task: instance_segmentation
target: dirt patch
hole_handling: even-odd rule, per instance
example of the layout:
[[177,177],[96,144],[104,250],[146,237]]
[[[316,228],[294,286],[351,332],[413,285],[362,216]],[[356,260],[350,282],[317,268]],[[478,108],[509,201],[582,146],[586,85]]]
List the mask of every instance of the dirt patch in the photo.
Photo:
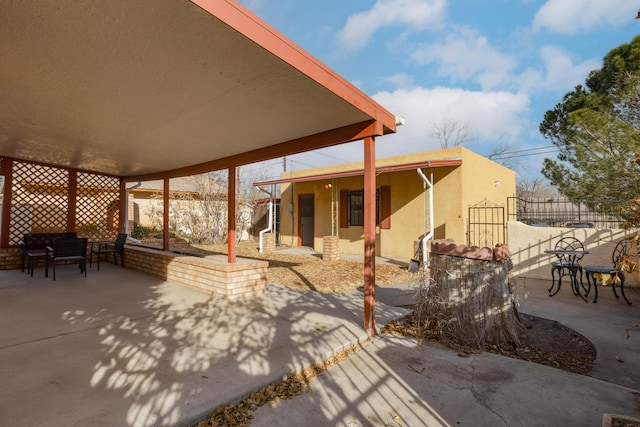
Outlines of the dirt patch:
[[[237,245],[237,255],[244,258],[265,260],[269,262],[269,267],[267,271],[267,282],[295,288],[310,290],[328,294],[343,295],[348,294],[362,286],[363,282],[363,263],[339,260],[335,261],[324,260],[319,256],[295,255],[285,254],[278,251],[267,253],[259,253],[255,242],[242,241]],[[376,280],[376,286],[386,286],[414,281],[420,277],[414,273],[409,273],[406,265],[387,265],[377,264],[375,268]],[[199,246],[199,248],[216,253],[226,253],[227,248],[223,245],[216,246]]]
[[582,335],[569,328],[562,325],[556,321],[523,314],[520,314],[521,320],[525,328],[522,344],[519,348],[515,349],[515,355],[508,355],[514,357],[584,375],[589,375],[596,357],[596,350],[593,344]]
[[[589,376],[596,357],[596,350],[592,343],[579,333],[555,321],[526,314],[518,313],[523,329],[520,337],[520,345],[512,349],[496,348],[488,347],[483,350],[509,357],[553,367],[567,371]],[[435,331],[423,330],[417,327],[417,322],[412,313],[404,318],[391,323],[384,329],[384,333],[392,333],[405,336],[412,336],[423,340],[439,342],[446,344]],[[460,356],[464,356],[477,351],[473,349],[458,348]]]

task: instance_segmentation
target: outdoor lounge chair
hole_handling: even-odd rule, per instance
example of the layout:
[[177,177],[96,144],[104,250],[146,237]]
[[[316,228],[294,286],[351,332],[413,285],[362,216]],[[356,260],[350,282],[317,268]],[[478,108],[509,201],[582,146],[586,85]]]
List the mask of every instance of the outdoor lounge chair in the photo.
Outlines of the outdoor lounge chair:
[[48,246],[46,250],[45,267],[45,277],[48,277],[48,272],[50,263],[53,267],[53,280],[56,281],[56,265],[60,262],[68,263],[70,261],[77,262],[81,273],[86,277],[86,258],[88,242],[88,238],[79,238],[75,239],[57,239],[52,242],[52,246]]
[[117,264],[117,255],[120,255],[121,266],[124,267],[124,248],[127,238],[127,233],[119,233],[115,241],[100,241],[92,242],[91,246],[90,267],[92,267],[92,263],[93,255],[96,254],[97,258],[97,270],[100,270],[100,259],[102,254],[106,254],[113,253],[114,259],[114,264]]

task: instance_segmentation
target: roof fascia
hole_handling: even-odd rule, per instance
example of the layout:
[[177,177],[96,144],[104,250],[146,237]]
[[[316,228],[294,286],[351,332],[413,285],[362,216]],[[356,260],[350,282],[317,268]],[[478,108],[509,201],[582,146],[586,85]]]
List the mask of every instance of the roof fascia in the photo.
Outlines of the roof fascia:
[[[364,169],[356,169],[346,171],[334,172],[295,177],[286,178],[274,180],[255,182],[254,186],[276,185],[286,183],[307,182],[328,179],[342,178],[354,176],[360,176],[364,175]],[[462,165],[462,159],[444,159],[442,160],[431,160],[419,162],[415,162],[396,165],[376,167],[376,175],[389,172],[395,172],[423,168],[456,167]]]
[[154,180],[194,175],[221,170],[294,154],[360,140],[369,136],[381,136],[383,131],[381,123],[376,121],[367,121],[292,140],[240,154],[187,167],[168,171],[150,174],[126,177],[125,182]]

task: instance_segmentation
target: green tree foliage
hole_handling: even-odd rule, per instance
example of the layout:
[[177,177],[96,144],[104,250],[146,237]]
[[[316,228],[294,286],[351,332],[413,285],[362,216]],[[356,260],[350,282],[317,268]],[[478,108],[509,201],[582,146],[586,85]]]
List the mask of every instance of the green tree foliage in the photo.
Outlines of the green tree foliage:
[[560,193],[573,200],[589,200],[606,199],[629,200],[640,196],[640,89],[640,36],[636,36],[630,43],[624,44],[610,51],[604,58],[602,68],[592,71],[587,78],[584,85],[580,85],[564,96],[562,102],[556,105],[554,109],[547,111],[540,125],[540,132],[560,149],[557,159],[545,159],[542,173]]

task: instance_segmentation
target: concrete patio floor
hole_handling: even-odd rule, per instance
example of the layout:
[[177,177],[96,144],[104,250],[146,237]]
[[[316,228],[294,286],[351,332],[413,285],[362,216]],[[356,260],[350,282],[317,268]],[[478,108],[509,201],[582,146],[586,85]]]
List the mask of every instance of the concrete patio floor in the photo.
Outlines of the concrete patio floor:
[[[264,296],[242,303],[211,299],[199,291],[161,281],[125,268],[104,263],[99,272],[92,268],[85,279],[73,265],[58,268],[56,281],[44,277],[42,269],[37,269],[33,278],[17,270],[0,271],[0,317],[3,326],[0,331],[0,425],[5,426],[162,426],[185,425],[214,410],[217,405],[238,400],[251,391],[327,358],[367,337],[361,325],[362,300],[359,296],[336,297],[272,286]],[[380,307],[378,321],[403,311],[399,309]]]
[[[0,379],[0,426],[185,426],[204,417],[222,403],[231,403],[262,387],[368,338],[362,327],[362,293],[339,297],[270,285],[266,295],[242,303],[213,300],[200,292],[105,263],[99,272],[91,268],[86,279],[72,265],[58,269],[57,281],[46,279],[38,268],[33,278],[19,271],[0,271]],[[609,289],[601,289],[598,304],[581,302],[566,288],[553,298],[546,296],[547,281],[519,279],[517,291],[523,312],[558,320],[589,338],[596,346],[598,354],[592,378],[486,353],[462,358],[449,349],[400,337],[378,337],[369,345],[312,382],[310,391],[274,408],[264,407],[256,411],[253,425],[368,426],[387,421],[387,425],[509,425],[601,425],[603,412],[640,416],[640,330],[633,331],[627,340],[625,330],[640,320],[640,291],[628,290],[633,307],[614,299]],[[383,304],[410,300],[416,287],[409,285],[378,289],[377,321],[379,326],[406,311]]]

